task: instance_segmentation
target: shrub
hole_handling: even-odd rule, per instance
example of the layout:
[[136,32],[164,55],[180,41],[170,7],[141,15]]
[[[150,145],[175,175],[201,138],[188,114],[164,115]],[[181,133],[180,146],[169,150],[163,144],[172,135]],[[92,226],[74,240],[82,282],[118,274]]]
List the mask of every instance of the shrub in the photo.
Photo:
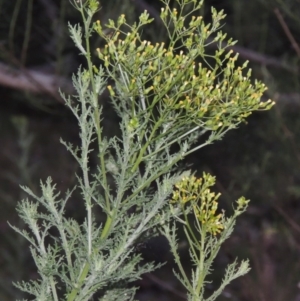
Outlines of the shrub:
[[[248,261],[234,262],[228,266],[220,286],[208,299],[204,295],[205,285],[212,270],[212,264],[222,244],[232,233],[236,218],[247,209],[248,200],[242,197],[238,200],[231,217],[226,217],[224,212],[217,212],[219,194],[210,191],[216,179],[205,172],[201,178],[196,178],[192,172],[178,167],[178,163],[189,154],[222,138],[226,132],[237,127],[252,111],[269,109],[274,103],[259,101],[266,87],[258,81],[250,84],[251,70],[247,70],[247,63],[240,67],[235,63],[239,55],[224,51],[235,43],[231,39],[224,43],[226,35],[219,30],[225,14],[212,9],[212,24],[205,24],[201,17],[194,17],[204,1],[188,0],[176,0],[179,9],[171,9],[168,0],[162,0],[165,6],[161,12],[161,18],[170,39],[169,43],[152,43],[142,39],[142,27],[152,22],[147,12],[142,13],[138,22],[132,25],[127,24],[124,15],[104,26],[98,21],[94,22],[93,17],[100,5],[96,0],[78,1],[72,0],[73,5],[82,15],[83,25],[69,25],[71,36],[77,48],[86,59],[87,68],[80,67],[73,80],[77,94],[73,96],[62,95],[67,105],[79,122],[81,147],[74,147],[66,142],[62,142],[80,165],[81,173],[77,175],[78,185],[61,198],[50,178],[41,183],[42,196],[35,195],[28,187],[21,187],[34,201],[26,199],[19,203],[17,210],[27,225],[28,231],[12,227],[31,243],[31,251],[41,279],[27,283],[18,283],[16,287],[34,296],[34,300],[56,300],[78,301],[89,300],[97,295],[100,300],[133,300],[136,288],[127,285],[140,278],[143,273],[150,272],[157,267],[152,263],[141,263],[141,254],[134,249],[135,243],[160,233],[166,236],[179,269],[175,274],[186,288],[189,300],[215,300],[229,282],[249,271]],[[107,87],[112,103],[120,119],[121,136],[109,138],[103,136],[102,111],[98,98]],[[193,267],[191,281],[182,267],[177,247],[177,221],[182,224],[188,240]],[[86,209],[86,218],[82,224],[66,215],[65,208],[67,201],[72,199],[74,189],[79,189]],[[97,68],[93,63],[89,40],[92,33],[97,33],[106,43],[105,47],[96,51],[102,62]],[[92,148],[96,144],[99,161],[96,174],[90,171],[89,158]],[[100,207],[106,216],[105,224],[98,224],[95,220],[95,211]],[[206,53],[207,43],[218,43],[218,49],[213,56]],[[195,227],[190,223],[189,214],[194,215]],[[109,184],[108,177],[114,178],[114,184]],[[54,228],[57,232],[56,237],[50,233]]]

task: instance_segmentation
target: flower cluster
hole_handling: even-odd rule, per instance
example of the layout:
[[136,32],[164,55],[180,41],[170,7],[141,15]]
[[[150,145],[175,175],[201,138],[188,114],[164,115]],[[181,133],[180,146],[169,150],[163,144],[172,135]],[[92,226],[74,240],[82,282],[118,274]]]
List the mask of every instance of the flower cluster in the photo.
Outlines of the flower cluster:
[[[150,22],[149,16],[146,12],[141,16],[139,24],[132,26],[126,35],[121,26],[127,26],[125,16],[121,15],[116,25],[112,20],[107,27],[113,31],[112,35],[105,34],[98,20],[93,27],[106,42],[105,48],[97,50],[99,57],[116,82],[115,91],[110,87],[110,92],[113,97],[118,93],[132,98],[141,97],[146,101],[147,107],[152,107],[162,99],[160,106],[164,105],[167,110],[175,110],[181,118],[187,120],[191,124],[195,124],[203,128],[214,131],[238,124],[243,121],[255,110],[268,110],[275,104],[270,100],[261,103],[261,97],[266,89],[265,85],[257,81],[251,85],[251,68],[246,72],[247,62],[241,66],[237,66],[238,55],[231,50],[224,54],[225,46],[216,51],[213,59],[215,64],[208,64],[205,52],[205,40],[218,29],[219,23],[204,27],[202,18],[193,16],[187,29],[182,25],[188,21],[177,15],[176,10],[169,12],[176,31],[177,38],[167,46],[163,42],[154,44],[141,38],[139,32],[141,26]],[[227,37],[220,32],[212,39],[219,44]],[[204,30],[205,36],[199,34],[200,27]],[[167,18],[166,12],[162,11],[162,17]],[[219,14],[217,20],[221,20],[223,16]],[[228,46],[235,44],[229,40]],[[180,48],[176,46],[176,42],[181,44]]]
[[176,189],[173,193],[171,201],[173,203],[178,203],[183,206],[189,202],[191,202],[194,214],[196,218],[200,223],[203,230],[212,234],[215,235],[221,232],[224,228],[223,222],[224,220],[224,214],[222,213],[217,214],[218,203],[217,201],[221,193],[216,194],[209,189],[215,184],[215,177],[208,174],[204,173],[202,178],[197,178],[194,176],[186,177],[182,178],[180,182],[175,185]]

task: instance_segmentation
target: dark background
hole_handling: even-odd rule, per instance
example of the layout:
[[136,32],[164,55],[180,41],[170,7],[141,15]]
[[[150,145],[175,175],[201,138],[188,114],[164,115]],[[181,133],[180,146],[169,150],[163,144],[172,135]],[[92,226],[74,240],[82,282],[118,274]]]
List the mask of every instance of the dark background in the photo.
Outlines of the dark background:
[[[249,274],[231,284],[219,299],[237,301],[300,301],[300,103],[300,0],[207,0],[202,10],[205,20],[210,21],[210,6],[224,10],[227,16],[222,29],[239,42],[234,50],[240,53],[240,64],[249,59],[254,78],[262,80],[268,87],[265,97],[275,100],[277,104],[270,112],[255,113],[248,119],[248,123],[226,135],[224,139],[190,156],[185,162],[200,174],[205,170],[217,176],[216,189],[222,193],[220,206],[230,212],[232,202],[242,195],[252,200],[246,214],[240,218],[233,236],[224,246],[216,262],[214,281],[207,289],[212,291],[222,276],[224,266],[235,258],[250,258],[252,269]],[[59,137],[78,144],[77,125],[57,92],[60,86],[64,91],[72,93],[70,76],[84,62],[68,35],[67,22],[80,23],[80,17],[68,0],[0,0],[0,300],[7,301],[24,298],[22,294],[14,289],[11,282],[38,277],[26,242],[8,226],[7,221],[23,226],[15,211],[16,203],[25,196],[18,185],[27,185],[38,192],[40,179],[45,180],[50,174],[59,189],[64,191],[74,184],[77,165],[59,141]],[[184,291],[171,273],[172,261],[167,246],[162,238],[158,238],[144,245],[142,251],[146,260],[168,261],[167,265],[152,275],[147,275],[138,283],[141,287],[137,297],[141,300],[184,300]],[[97,17],[103,23],[124,13],[129,23],[134,22],[139,14],[146,9],[156,20],[144,33],[147,39],[158,40],[166,39],[158,18],[161,5],[159,1],[133,0],[103,1]],[[118,126],[116,117],[110,107],[108,98],[104,95],[100,99],[104,107],[105,131],[106,135],[116,135]],[[75,218],[82,218],[82,205],[77,197],[69,206],[69,211]],[[92,41],[93,49],[101,47],[103,42],[95,36]],[[187,247],[184,239],[180,245],[183,256],[187,258]],[[96,64],[101,62],[95,57]]]

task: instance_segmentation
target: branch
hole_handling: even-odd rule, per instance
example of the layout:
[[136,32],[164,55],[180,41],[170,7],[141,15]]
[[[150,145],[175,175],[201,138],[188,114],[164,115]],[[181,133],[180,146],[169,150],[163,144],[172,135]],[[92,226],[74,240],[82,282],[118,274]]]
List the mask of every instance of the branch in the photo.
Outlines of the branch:
[[1,85],[16,89],[30,92],[38,94],[42,94],[44,93],[49,94],[57,100],[63,103],[63,101],[58,92],[59,88],[68,94],[74,93],[74,89],[71,81],[63,77],[52,74],[47,74],[39,71],[28,69],[16,69],[9,66],[5,64],[0,62],[0,85]]
[[[232,49],[234,52],[239,53],[239,57],[241,57],[250,61],[253,62],[259,63],[266,66],[272,66],[272,67],[284,69],[293,73],[297,73],[298,71],[297,67],[295,66],[289,65],[275,57],[271,57],[252,50],[239,46],[232,46],[227,48],[228,50]],[[215,43],[211,45],[215,47],[216,48],[217,48],[217,44]]]
[[298,56],[299,58],[300,56],[300,48],[291,32],[286,23],[278,8],[277,7],[274,11],[275,14],[286,35],[288,38]]
[[289,105],[300,106],[300,93],[294,92],[295,93],[291,92],[293,93],[275,93],[275,94],[272,98],[277,104],[284,105],[288,104]]

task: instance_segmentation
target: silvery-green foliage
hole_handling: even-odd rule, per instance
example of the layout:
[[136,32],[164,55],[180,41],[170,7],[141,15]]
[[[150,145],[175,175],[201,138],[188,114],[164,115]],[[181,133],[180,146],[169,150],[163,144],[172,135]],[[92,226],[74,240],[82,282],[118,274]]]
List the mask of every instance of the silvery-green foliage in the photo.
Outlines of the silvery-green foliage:
[[[250,270],[248,260],[242,261],[240,265],[235,261],[227,266],[222,282],[216,290],[207,298],[204,297],[205,287],[209,280],[209,276],[212,270],[212,266],[221,246],[231,235],[235,224],[236,218],[246,210],[249,201],[242,197],[237,200],[233,215],[227,218],[224,212],[221,213],[217,212],[219,194],[210,191],[210,187],[215,184],[215,178],[205,172],[201,178],[197,178],[194,176],[184,176],[175,186],[171,201],[172,212],[178,206],[183,214],[183,218],[178,219],[183,226],[184,230],[189,246],[190,257],[193,264],[191,281],[187,276],[180,259],[177,243],[177,228],[175,222],[171,227],[168,225],[163,225],[162,232],[170,242],[171,250],[180,273],[174,272],[175,276],[179,279],[188,292],[188,300],[193,301],[214,301],[223,291],[226,286],[233,280],[245,274]],[[195,221],[194,228],[188,215],[191,211],[191,206]]]
[[[225,35],[220,30],[223,13],[212,10],[212,24],[205,24],[198,14],[203,1],[189,0],[177,0],[179,10],[171,9],[168,0],[161,1],[166,5],[160,14],[170,39],[168,46],[163,43],[152,44],[141,37],[142,27],[152,22],[147,12],[143,13],[135,25],[128,25],[124,15],[104,26],[100,21],[93,22],[93,16],[100,7],[97,0],[72,0],[73,5],[82,14],[83,26],[68,24],[72,39],[87,63],[86,69],[81,67],[73,77],[73,83],[77,93],[74,97],[62,95],[78,122],[81,144],[77,148],[62,140],[62,142],[80,165],[81,173],[77,175],[78,185],[64,196],[57,192],[51,178],[41,185],[41,196],[34,194],[29,188],[23,187],[31,199],[20,202],[18,212],[28,227],[27,231],[14,228],[30,242],[32,255],[39,272],[40,280],[16,284],[20,289],[32,295],[34,300],[54,300],[81,301],[92,300],[96,292],[99,300],[133,300],[136,288],[129,288],[128,284],[140,278],[142,274],[152,271],[157,267],[150,263],[142,263],[140,253],[133,249],[136,241],[154,235],[160,231],[167,236],[181,274],[177,276],[187,288],[189,300],[202,300],[207,276],[211,270],[211,265],[222,243],[232,232],[235,219],[246,207],[247,202],[240,200],[241,205],[230,218],[215,216],[215,203],[204,212],[210,212],[208,218],[201,210],[204,203],[215,198],[205,188],[212,180],[204,175],[203,186],[199,186],[189,172],[177,170],[177,165],[185,156],[219,139],[229,130],[237,127],[252,111],[270,109],[272,102],[259,102],[265,87],[261,82],[250,83],[251,72],[245,63],[242,67],[236,66],[237,56],[228,51],[225,55],[225,48],[234,44],[230,39],[224,47]],[[103,136],[102,120],[104,116],[98,98],[107,87],[109,91],[113,105],[120,118],[121,136],[109,138]],[[190,246],[190,254],[196,268],[192,273],[191,283],[184,273],[177,250],[175,219],[183,223]],[[72,201],[72,192],[75,188],[79,190],[86,209],[86,218],[82,224],[65,215],[66,201]],[[229,266],[219,289],[208,300],[213,300],[231,280],[247,272],[249,266],[244,262],[239,266],[235,263]],[[103,49],[97,49],[101,64],[97,67],[92,64],[89,40],[92,33],[99,34],[106,44]],[[198,223],[198,230],[202,240],[199,244],[184,217],[193,212]],[[89,157],[92,151],[96,151],[99,159],[96,173],[90,172]],[[208,38],[220,46],[214,56],[209,56],[205,50]],[[96,224],[94,216],[99,206],[106,215],[104,224]],[[188,202],[185,198],[188,190],[192,192],[198,187],[200,191],[198,196],[192,195]],[[197,139],[205,133],[210,133],[200,145]],[[109,185],[108,176],[114,179],[114,188]],[[91,143],[98,148],[91,150]],[[53,230],[58,235],[51,235]]]

